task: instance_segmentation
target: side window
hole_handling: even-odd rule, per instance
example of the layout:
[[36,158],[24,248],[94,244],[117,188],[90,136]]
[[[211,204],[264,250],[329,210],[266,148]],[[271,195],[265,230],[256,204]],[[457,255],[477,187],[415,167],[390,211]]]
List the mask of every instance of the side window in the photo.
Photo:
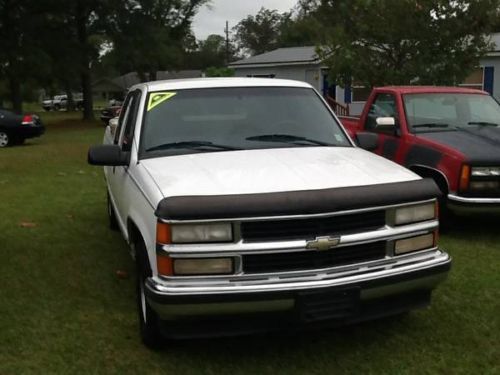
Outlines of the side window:
[[131,99],[127,108],[126,112],[126,116],[124,119],[123,129],[123,133],[119,143],[124,151],[130,151],[132,146],[133,137],[139,108],[139,104],[141,96],[141,90],[137,90],[132,93]]
[[396,106],[396,101],[394,95],[390,94],[380,94],[376,96],[376,97],[369,110],[366,122],[365,128],[370,131],[374,131],[377,132],[376,126],[376,122],[377,118],[384,117],[391,117],[395,118],[397,123],[398,117],[399,119],[398,112]]
[[126,98],[122,107],[120,114],[116,131],[115,130],[114,144],[118,144],[121,133],[122,133],[123,125],[125,123],[128,116],[130,104],[131,99],[133,95],[132,93],[129,93]]

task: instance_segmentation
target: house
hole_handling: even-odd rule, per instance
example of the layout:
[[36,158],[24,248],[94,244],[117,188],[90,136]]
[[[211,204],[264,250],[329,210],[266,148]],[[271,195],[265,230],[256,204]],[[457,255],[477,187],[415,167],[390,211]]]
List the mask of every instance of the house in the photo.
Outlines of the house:
[[[229,67],[234,69],[236,77],[264,77],[300,80],[309,83],[326,97],[333,99],[335,105],[348,106],[350,114],[357,115],[361,112],[371,90],[359,85],[343,88],[328,82],[328,69],[317,55],[315,47],[311,46],[302,47],[282,48],[231,63]],[[460,86],[482,89],[492,94],[496,99],[500,101],[500,33],[490,35],[494,46],[492,51],[480,60],[478,69],[471,74]]]
[[[112,99],[123,99],[128,89],[132,86],[141,82],[142,82],[137,72],[131,72],[129,73],[112,79],[108,78],[103,78],[98,80],[93,83],[92,88],[93,95],[95,100],[107,102]],[[180,71],[158,71],[156,74],[156,80],[182,79],[187,78],[196,78],[202,76],[202,71],[198,70],[184,70]]]
[[361,112],[366,97],[365,92],[367,91],[363,87],[343,88],[337,85],[330,84],[328,80],[328,69],[319,57],[314,46],[282,48],[231,63],[229,67],[235,70],[235,76],[240,77],[263,77],[298,80],[307,82],[326,97],[341,105],[349,105],[351,113]]

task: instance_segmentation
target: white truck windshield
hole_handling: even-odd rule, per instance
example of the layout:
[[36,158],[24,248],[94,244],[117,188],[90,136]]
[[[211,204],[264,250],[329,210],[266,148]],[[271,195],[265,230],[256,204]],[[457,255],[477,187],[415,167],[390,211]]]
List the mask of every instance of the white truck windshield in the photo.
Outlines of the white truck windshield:
[[147,99],[141,138],[141,157],[144,158],[201,152],[292,147],[351,147],[351,143],[330,112],[312,89],[284,87],[252,87],[248,88],[225,88],[193,89],[168,92],[151,92]]

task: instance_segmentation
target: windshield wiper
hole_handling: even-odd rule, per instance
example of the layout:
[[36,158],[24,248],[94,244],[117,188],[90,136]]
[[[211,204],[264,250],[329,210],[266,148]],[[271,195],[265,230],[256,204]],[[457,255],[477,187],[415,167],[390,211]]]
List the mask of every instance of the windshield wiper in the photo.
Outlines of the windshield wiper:
[[297,136],[285,134],[269,134],[265,135],[254,136],[246,138],[246,140],[253,141],[275,142],[296,144],[300,144],[300,142],[304,142],[321,146],[336,146],[322,141],[311,139],[304,137]]
[[489,122],[476,121],[472,121],[467,123],[468,125],[472,125],[487,126],[498,127],[499,125],[500,124]]
[[221,150],[240,150],[240,148],[225,145],[221,145],[217,144],[207,141],[185,141],[181,142],[176,142],[159,145],[148,149],[145,151],[148,152],[172,149],[183,149],[181,148],[190,149],[213,148]]
[[414,128],[448,128],[449,126],[449,124],[443,123],[422,123],[424,124],[419,124],[411,126]]

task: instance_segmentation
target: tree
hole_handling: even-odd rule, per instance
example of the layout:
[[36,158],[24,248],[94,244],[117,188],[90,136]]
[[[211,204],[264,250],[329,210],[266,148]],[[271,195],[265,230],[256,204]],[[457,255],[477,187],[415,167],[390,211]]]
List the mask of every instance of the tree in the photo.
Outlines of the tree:
[[14,111],[18,113],[22,113],[23,95],[23,84],[35,77],[41,77],[48,73],[49,58],[41,45],[37,41],[38,30],[46,21],[46,14],[35,0],[0,0],[0,77],[6,81],[8,89],[8,95]]
[[490,47],[486,35],[490,30],[495,12],[489,11],[497,8],[497,0],[364,0],[339,1],[335,0],[322,0],[315,13],[324,30],[324,37],[321,42],[320,53],[329,67],[331,79],[341,84],[349,83],[352,76],[358,82],[370,87],[377,85],[394,84],[454,84],[462,81],[478,64],[479,60]]
[[181,65],[183,53],[183,43],[191,32],[192,19],[201,5],[205,4],[209,0],[177,0],[173,1],[159,0],[117,0],[115,14],[109,21],[110,29],[110,36],[112,40],[114,58],[120,71],[124,73],[136,70],[142,81],[155,80],[157,71],[176,68]]
[[316,45],[320,39],[322,28],[318,21],[315,17],[313,12],[309,8],[305,8],[299,3],[294,11],[288,13],[284,13],[280,24],[278,42],[279,47],[295,47]]
[[252,55],[260,54],[274,49],[279,46],[280,27],[283,19],[286,15],[280,14],[278,11],[261,8],[259,12],[254,16],[250,15],[238,23],[233,29],[235,33],[235,41],[239,49]]
[[[184,44],[185,52],[184,66],[194,69],[205,69],[209,67],[213,67],[218,68],[226,66],[227,54],[226,38],[220,35],[212,34],[207,37],[207,39],[198,41],[194,47],[187,48],[186,44]],[[229,42],[229,61],[232,61],[236,59],[235,51],[236,49],[233,43]]]
[[205,71],[206,76],[209,77],[234,77],[235,73],[234,69],[222,67],[224,68],[208,67]]

